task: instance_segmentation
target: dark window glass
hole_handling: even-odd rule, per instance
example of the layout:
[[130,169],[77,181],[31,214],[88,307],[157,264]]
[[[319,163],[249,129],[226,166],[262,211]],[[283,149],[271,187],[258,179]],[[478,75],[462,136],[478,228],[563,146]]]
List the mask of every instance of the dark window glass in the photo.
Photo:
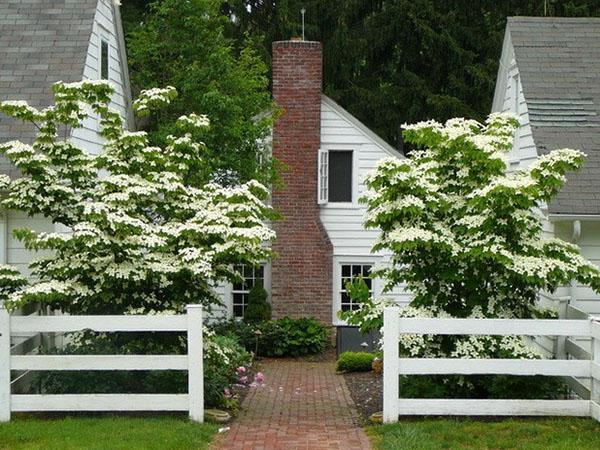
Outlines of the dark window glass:
[[101,44],[101,54],[100,69],[100,73],[101,79],[109,79],[109,57],[108,53],[109,51],[108,42],[102,39]]
[[328,178],[329,202],[352,202],[352,151],[329,151],[329,169]]
[[245,308],[247,306],[249,298],[249,292],[253,286],[257,285],[264,286],[264,266],[260,266],[254,267],[246,265],[234,265],[234,270],[243,277],[243,282],[238,282],[233,284],[233,311],[234,317],[243,317]]

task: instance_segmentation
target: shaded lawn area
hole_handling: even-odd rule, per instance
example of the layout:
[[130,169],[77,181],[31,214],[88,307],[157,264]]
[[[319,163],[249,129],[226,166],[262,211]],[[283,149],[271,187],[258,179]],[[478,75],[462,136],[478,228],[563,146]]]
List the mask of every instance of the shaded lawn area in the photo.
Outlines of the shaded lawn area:
[[124,449],[206,449],[217,429],[213,424],[195,424],[184,418],[168,417],[136,418],[113,416],[102,417],[67,417],[55,420],[27,418],[15,418],[9,423],[0,424],[0,450],[39,449],[60,450],[81,449]]
[[397,424],[373,426],[367,428],[367,432],[373,439],[376,449],[391,450],[416,449],[420,450],[455,449],[514,449],[541,450],[558,449],[565,450],[600,449],[600,423],[590,419],[568,418],[570,419],[509,419],[497,421],[490,421],[459,419],[437,419],[405,420]]

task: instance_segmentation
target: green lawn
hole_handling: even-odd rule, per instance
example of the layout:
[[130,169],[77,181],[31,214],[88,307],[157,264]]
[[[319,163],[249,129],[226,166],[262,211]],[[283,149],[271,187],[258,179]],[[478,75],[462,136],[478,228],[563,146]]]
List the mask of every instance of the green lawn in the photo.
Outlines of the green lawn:
[[65,450],[76,449],[97,450],[120,449],[126,450],[141,449],[206,449],[218,427],[208,424],[194,424],[183,418],[166,417],[148,418],[106,417],[85,417],[81,418],[66,417],[68,418],[46,420],[36,419],[14,419],[10,423],[0,424],[0,449],[55,449]]
[[554,449],[569,450],[600,449],[600,424],[590,419],[510,419],[494,422],[471,420],[433,419],[429,420],[407,420],[398,424],[373,426],[367,429],[376,444],[375,448],[382,450],[396,450],[470,449],[508,449],[547,450]]

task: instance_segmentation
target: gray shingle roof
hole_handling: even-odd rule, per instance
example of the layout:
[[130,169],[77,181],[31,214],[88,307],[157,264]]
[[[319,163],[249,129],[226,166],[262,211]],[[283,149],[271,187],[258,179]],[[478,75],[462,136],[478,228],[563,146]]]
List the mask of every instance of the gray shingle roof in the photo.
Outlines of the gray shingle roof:
[[[84,66],[98,0],[0,0],[0,100],[26,100],[31,106],[44,107],[52,103],[51,84],[57,81],[78,81],[82,79]],[[12,120],[0,114],[0,142],[17,139],[27,142],[31,141],[35,135],[35,128]],[[9,173],[11,170],[6,159],[0,158],[0,173]]]
[[579,148],[589,156],[580,172],[568,175],[567,184],[555,201],[549,205],[550,212],[557,214],[600,214],[600,18],[548,18],[510,17],[507,24],[514,49],[524,94],[529,110],[534,140],[539,153],[543,154],[557,148]]

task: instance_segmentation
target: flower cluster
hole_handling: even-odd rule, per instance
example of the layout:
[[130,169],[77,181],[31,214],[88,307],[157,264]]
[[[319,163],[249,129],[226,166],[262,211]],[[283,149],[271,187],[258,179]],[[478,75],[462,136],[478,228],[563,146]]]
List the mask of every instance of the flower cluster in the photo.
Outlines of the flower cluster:
[[[526,169],[507,174],[506,157],[511,147],[518,122],[516,117],[505,114],[492,114],[484,123],[463,119],[452,119],[443,124],[431,121],[405,126],[404,137],[418,148],[409,159],[384,159],[366,179],[368,191],[362,200],[367,205],[366,226],[382,230],[373,250],[392,254],[389,265],[377,271],[387,290],[403,284],[415,295],[409,307],[402,310],[402,316],[431,317],[529,318],[534,316],[539,290],[550,292],[574,280],[600,291],[600,269],[580,256],[578,247],[555,239],[545,240],[542,233],[542,219],[538,205],[549,202],[565,183],[565,173],[579,169],[585,155],[580,151],[568,149],[556,150],[540,157]],[[487,336],[455,337],[409,336],[402,337],[403,348],[410,355],[444,355],[448,357],[538,357],[521,337],[496,338]],[[360,298],[362,309],[344,315],[350,323],[367,328],[381,326],[381,302]]]
[[[236,279],[233,264],[257,264],[270,257],[270,250],[264,244],[274,238],[274,232],[265,225],[271,216],[271,210],[266,204],[268,190],[257,182],[225,187],[215,184],[195,184],[190,175],[204,158],[204,144],[195,140],[190,130],[209,126],[207,116],[192,114],[180,118],[182,135],[170,136],[166,149],[151,146],[145,132],[124,131],[121,116],[109,107],[112,88],[105,80],[54,84],[55,106],[39,112],[21,102],[0,102],[0,112],[16,118],[36,123],[40,131],[34,143],[29,145],[16,141],[0,144],[0,149],[20,171],[21,178],[0,180],[8,192],[1,206],[44,216],[66,229],[66,233],[39,233],[26,229],[15,230],[15,235],[29,250],[51,250],[30,264],[34,276],[28,286],[21,285],[5,294],[12,305],[41,301],[72,314],[99,311],[115,313],[154,311],[181,311],[186,303],[201,302],[208,306],[217,302],[213,288],[216,283]],[[61,126],[81,127],[84,120],[92,113],[100,118],[101,134],[105,139],[104,152],[97,156],[91,155],[67,141],[60,140],[57,131]],[[176,90],[169,88],[144,90],[135,104],[137,112],[144,114],[169,103],[176,95]]]

